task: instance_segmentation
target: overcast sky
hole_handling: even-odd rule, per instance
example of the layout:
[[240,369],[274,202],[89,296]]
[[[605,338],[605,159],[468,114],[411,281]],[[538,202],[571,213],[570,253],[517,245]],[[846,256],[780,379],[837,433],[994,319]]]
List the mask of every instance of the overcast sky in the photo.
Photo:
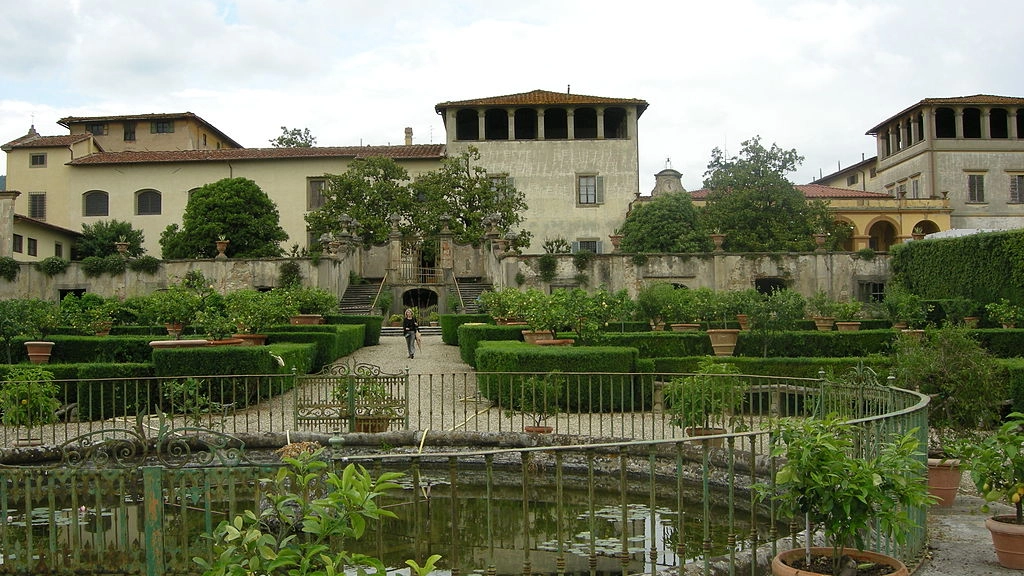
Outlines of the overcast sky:
[[320,145],[401,144],[405,126],[413,127],[415,143],[444,142],[444,127],[433,106],[439,102],[487,97],[542,89],[608,97],[645,99],[650,105],[639,122],[641,193],[648,194],[668,157],[688,190],[699,189],[713,147],[734,154],[742,141],[759,134],[765,144],[796,149],[806,160],[790,180],[803,183],[876,154],[868,129],[922,99],[985,94],[1024,97],[1024,35],[1019,31],[1024,11],[1021,0],[739,1],[682,1],[436,0],[384,1],[313,0],[0,0],[0,142],[24,135],[32,122],[44,136],[67,133],[55,123],[60,117],[191,111],[247,147],[263,147],[285,127],[309,127]]

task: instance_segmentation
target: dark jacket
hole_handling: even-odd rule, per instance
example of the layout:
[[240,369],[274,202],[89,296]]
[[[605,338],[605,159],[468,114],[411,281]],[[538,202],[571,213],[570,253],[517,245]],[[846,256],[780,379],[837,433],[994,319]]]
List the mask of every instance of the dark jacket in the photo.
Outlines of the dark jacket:
[[417,322],[416,322],[415,318],[403,318],[403,335],[406,336],[412,333],[418,332],[419,327]]

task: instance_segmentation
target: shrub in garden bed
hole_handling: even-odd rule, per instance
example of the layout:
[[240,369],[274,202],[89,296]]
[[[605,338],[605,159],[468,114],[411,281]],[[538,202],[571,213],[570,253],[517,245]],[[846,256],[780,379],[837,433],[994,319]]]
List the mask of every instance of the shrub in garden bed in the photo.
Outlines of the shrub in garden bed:
[[461,325],[468,323],[478,323],[493,324],[494,322],[489,314],[443,314],[439,316],[439,321],[441,329],[442,340],[445,344],[459,346],[458,330]]
[[[862,330],[850,332],[835,332],[801,331],[777,332],[770,336],[767,347],[767,357],[844,357],[888,353],[889,349],[899,332],[892,330]],[[764,334],[743,332],[739,340],[734,355],[739,356],[763,356]]]
[[643,321],[610,321],[600,329],[604,332],[617,333],[646,332],[651,330],[649,322]]
[[[888,374],[892,359],[885,356],[875,355],[867,357],[822,358],[818,357],[796,358],[769,358],[725,357],[715,358],[719,362],[725,362],[736,365],[742,374],[802,378],[818,378],[820,370],[829,375],[844,374],[861,363],[881,374]],[[705,356],[669,357],[653,359],[655,373],[660,374],[694,373]]]
[[648,331],[617,334],[613,333],[605,333],[600,340],[603,345],[632,347],[638,349],[640,358],[653,358],[669,356],[695,356],[713,353],[710,340],[705,332],[698,331],[690,332],[662,332]]
[[327,325],[345,325],[362,324],[365,328],[363,346],[377,346],[380,342],[381,328],[384,318],[377,315],[325,315],[325,321]]
[[1024,356],[1024,329],[1009,329],[997,328],[991,329],[970,330],[970,334],[993,356],[999,358],[1012,358]]
[[462,361],[476,368],[476,349],[482,341],[522,341],[522,331],[525,326],[517,325],[503,325],[499,326],[486,324],[463,324],[458,327],[458,339],[460,350],[460,356]]
[[515,342],[486,342],[477,349],[478,385],[482,395],[503,406],[508,405],[508,395],[522,388],[519,380],[530,375],[505,374],[509,372],[546,373],[554,371],[562,372],[567,388],[563,397],[566,411],[589,412],[637,410],[650,408],[653,396],[649,379],[633,377],[632,373],[637,371],[638,354],[636,348],[607,346],[583,347],[544,347]]
[[152,413],[158,404],[159,389],[152,364],[124,363],[120,364],[106,363],[78,364],[78,380],[76,390],[76,397],[78,417],[82,421],[90,421],[103,420],[115,417]]
[[304,326],[296,326],[282,327],[267,331],[268,342],[273,344],[286,342],[301,343],[316,343],[316,355],[314,359],[314,369],[317,370],[341,357],[346,356],[362,347],[364,340],[365,326],[361,324],[351,325],[329,325],[325,326],[307,325],[316,329],[303,330]]

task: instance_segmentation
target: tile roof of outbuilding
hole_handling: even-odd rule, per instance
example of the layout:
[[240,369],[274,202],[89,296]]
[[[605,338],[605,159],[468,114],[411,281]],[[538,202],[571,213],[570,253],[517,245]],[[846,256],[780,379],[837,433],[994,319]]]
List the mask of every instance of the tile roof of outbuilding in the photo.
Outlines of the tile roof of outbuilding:
[[266,160],[275,159],[340,158],[363,158],[381,156],[396,159],[441,159],[445,153],[445,144],[421,144],[406,146],[361,146],[294,148],[250,148],[207,150],[106,152],[88,155],[71,161],[69,165],[125,164],[222,161]]
[[893,120],[903,116],[920,107],[929,106],[954,105],[1015,105],[1020,106],[1024,105],[1024,98],[982,94],[970,96],[935,98],[926,98],[910,106],[880,123],[866,132],[867,135],[876,135],[887,124]]
[[89,139],[91,135],[85,134],[50,136],[31,135],[31,134],[14,140],[3,145],[0,149],[5,151],[17,148],[65,147]]
[[639,99],[612,98],[542,90],[537,89],[529,92],[467,100],[442,102],[436,105],[435,110],[439,112],[450,107],[481,106],[528,106],[551,105],[608,105],[612,104],[629,105],[634,105],[638,107],[638,117],[649,105],[646,101]]
[[68,116],[57,121],[59,125],[69,128],[71,124],[108,122],[115,121],[143,121],[189,119],[205,126],[227,144],[234,147],[241,148],[240,144],[210,123],[192,112],[184,112],[180,113],[153,113],[129,115],[96,116],[82,117]]

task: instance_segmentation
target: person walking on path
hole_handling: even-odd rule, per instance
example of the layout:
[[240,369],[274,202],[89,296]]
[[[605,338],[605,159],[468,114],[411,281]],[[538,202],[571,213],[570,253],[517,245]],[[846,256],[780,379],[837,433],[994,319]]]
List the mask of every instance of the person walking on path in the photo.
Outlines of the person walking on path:
[[419,338],[419,327],[417,322],[413,315],[413,310],[406,308],[403,323],[403,335],[407,343],[409,358],[414,359],[416,348],[416,344]]

